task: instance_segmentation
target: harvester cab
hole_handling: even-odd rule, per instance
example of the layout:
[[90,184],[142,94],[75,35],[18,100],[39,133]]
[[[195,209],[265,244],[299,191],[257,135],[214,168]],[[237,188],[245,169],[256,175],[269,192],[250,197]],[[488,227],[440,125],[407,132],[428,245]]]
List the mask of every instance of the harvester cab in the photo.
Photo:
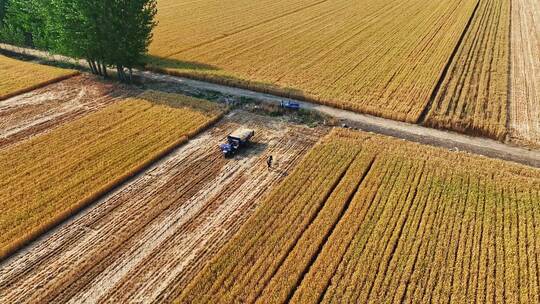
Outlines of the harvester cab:
[[240,149],[248,144],[250,140],[254,135],[255,131],[251,129],[241,128],[235,131],[227,136],[227,143],[221,144],[220,149],[225,157],[231,156],[237,153]]

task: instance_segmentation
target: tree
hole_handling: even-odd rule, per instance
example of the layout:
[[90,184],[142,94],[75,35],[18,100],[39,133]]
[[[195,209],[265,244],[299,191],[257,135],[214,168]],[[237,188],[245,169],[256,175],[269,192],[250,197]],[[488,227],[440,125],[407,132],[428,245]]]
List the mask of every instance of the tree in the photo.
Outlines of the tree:
[[[111,6],[111,11],[113,14],[109,20],[111,29],[113,29],[111,38],[112,46],[109,50],[108,57],[116,67],[119,78],[123,81],[132,81],[132,68],[143,64],[144,56],[147,52],[152,38],[152,30],[157,24],[154,20],[157,10],[157,4],[156,0],[114,0],[109,2]],[[129,72],[129,77],[125,73],[126,68]]]
[[106,76],[105,59],[105,52],[109,38],[104,34],[109,31],[107,18],[108,14],[105,8],[107,3],[103,0],[50,0],[48,15],[50,19],[47,24],[50,35],[55,37],[49,50],[53,52],[79,59],[86,59],[93,73]]
[[[13,44],[38,48],[80,59],[86,59],[93,73],[107,77],[107,67],[116,67],[119,79],[127,82],[132,80],[132,68],[143,63],[144,56],[152,39],[152,30],[158,24],[154,21],[157,10],[157,0],[11,0],[6,11],[5,25],[0,32],[0,39]],[[130,75],[126,75],[126,68]]]
[[[152,31],[156,24],[154,20],[157,10],[157,0],[50,0],[56,3],[52,8],[57,12],[51,12],[55,27],[54,31],[58,33],[56,51],[73,57],[86,59],[94,73],[107,76],[107,66],[114,66],[121,81],[128,82],[132,80],[132,68],[142,64],[152,37]],[[129,77],[126,73],[126,68],[129,72]]]
[[47,0],[11,0],[8,2],[4,2],[5,9],[2,28],[0,32],[0,36],[3,41],[21,46],[32,47],[43,49],[47,49],[49,41],[45,25],[47,21]]
[[4,17],[5,15],[5,8],[6,10],[8,0],[0,0],[0,27],[2,26]]

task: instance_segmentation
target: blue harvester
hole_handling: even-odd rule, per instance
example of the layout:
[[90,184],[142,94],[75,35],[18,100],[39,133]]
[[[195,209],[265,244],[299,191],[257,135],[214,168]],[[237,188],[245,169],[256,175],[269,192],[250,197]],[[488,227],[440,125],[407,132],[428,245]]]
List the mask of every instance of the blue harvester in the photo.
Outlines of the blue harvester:
[[288,101],[281,101],[280,104],[281,107],[287,109],[295,110],[299,110],[300,108],[300,104],[296,102]]
[[226,157],[234,155],[240,148],[248,144],[251,138],[254,136],[255,132],[254,130],[244,128],[240,128],[235,131],[227,136],[227,143],[221,144],[220,147],[221,150]]

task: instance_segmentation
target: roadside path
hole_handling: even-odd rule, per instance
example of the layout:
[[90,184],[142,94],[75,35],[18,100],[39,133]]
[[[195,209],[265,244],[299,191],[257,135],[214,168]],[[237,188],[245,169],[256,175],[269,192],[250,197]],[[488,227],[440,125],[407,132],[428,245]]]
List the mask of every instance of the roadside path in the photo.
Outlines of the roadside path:
[[[527,149],[507,144],[490,139],[470,136],[463,134],[431,128],[353,112],[322,105],[295,100],[249,90],[232,87],[196,80],[147,71],[136,71],[135,74],[154,81],[161,81],[174,83],[195,89],[218,92],[222,94],[255,99],[263,102],[276,104],[282,101],[292,101],[300,103],[302,108],[322,113],[340,120],[349,126],[371,132],[395,137],[424,144],[455,150],[459,150],[494,158],[515,162],[534,167],[540,168],[540,151]],[[45,52],[34,50],[25,49],[23,53],[51,61],[51,56]],[[19,52],[24,49],[2,44],[0,44],[0,49]],[[75,63],[74,59],[56,55],[53,60]],[[82,66],[86,67],[85,61],[78,61]]]
[[526,149],[509,145],[490,139],[470,136],[453,132],[445,131],[426,127],[358,113],[317,104],[290,99],[268,94],[195,80],[145,71],[139,72],[140,76],[157,81],[173,82],[196,89],[218,92],[222,94],[251,98],[273,104],[278,104],[282,101],[292,101],[300,103],[302,108],[322,113],[340,120],[349,126],[371,132],[395,137],[424,144],[468,152],[515,162],[535,167],[540,168],[540,151]]

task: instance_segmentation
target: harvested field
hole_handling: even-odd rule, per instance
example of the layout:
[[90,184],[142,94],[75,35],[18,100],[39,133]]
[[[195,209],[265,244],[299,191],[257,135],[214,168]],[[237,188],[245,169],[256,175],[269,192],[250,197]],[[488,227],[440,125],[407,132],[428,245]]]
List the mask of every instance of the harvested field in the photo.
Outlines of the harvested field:
[[511,139],[517,142],[523,143],[540,149],[540,2],[535,0],[518,0],[512,2],[511,43],[511,77],[510,102],[509,113],[510,117],[509,126]]
[[155,68],[173,74],[255,89],[331,105],[356,111],[414,123],[419,120],[450,56],[456,46],[477,3],[475,0],[443,1],[408,0],[371,0],[360,3],[347,0],[260,1],[232,0],[223,5],[223,1],[193,1],[159,0],[159,23],[150,52],[155,57],[150,65]]
[[218,298],[220,303],[378,303],[394,302],[419,303],[441,302],[462,303],[470,301],[480,302],[538,303],[540,286],[538,277],[540,261],[539,252],[540,171],[522,166],[429,147],[365,133],[335,130],[311,151],[284,182],[266,199],[234,237],[196,277],[176,301],[180,303],[214,303]]
[[98,110],[114,102],[130,95],[131,93],[114,84],[100,81],[94,77],[85,75],[71,78],[0,102],[0,149],[4,148],[20,141],[44,132]]
[[206,110],[213,104],[199,99],[198,103],[207,105],[204,112],[187,106],[194,104],[193,99],[185,96],[153,92],[146,92],[135,98],[127,99],[55,129],[42,135],[9,147],[0,151],[0,234],[0,260],[29,241],[66,218],[116,185],[180,144],[217,119],[221,112],[216,104],[213,113]]
[[[323,130],[293,126],[245,112],[234,112],[215,127],[200,135],[100,201],[68,223],[55,230],[23,252],[0,264],[0,291],[5,301],[13,303],[58,302],[160,302],[173,300],[206,263],[237,231],[272,188],[286,177],[291,170],[323,134]],[[217,147],[229,133],[240,126],[253,127],[256,132],[252,146],[232,159],[224,159]],[[272,155],[276,161],[273,170],[267,170],[265,161],[268,155]]]
[[0,55],[0,71],[2,71],[2,76],[0,79],[0,101],[16,95],[31,91],[35,89],[70,77],[79,73],[76,71],[63,69],[12,59],[6,56]]
[[[485,136],[501,140],[505,139],[507,133],[508,87],[510,69],[509,56],[510,0],[479,0],[467,31],[451,63],[431,106],[424,123],[429,126],[454,130],[470,134]],[[512,22],[519,22],[519,18]]]

